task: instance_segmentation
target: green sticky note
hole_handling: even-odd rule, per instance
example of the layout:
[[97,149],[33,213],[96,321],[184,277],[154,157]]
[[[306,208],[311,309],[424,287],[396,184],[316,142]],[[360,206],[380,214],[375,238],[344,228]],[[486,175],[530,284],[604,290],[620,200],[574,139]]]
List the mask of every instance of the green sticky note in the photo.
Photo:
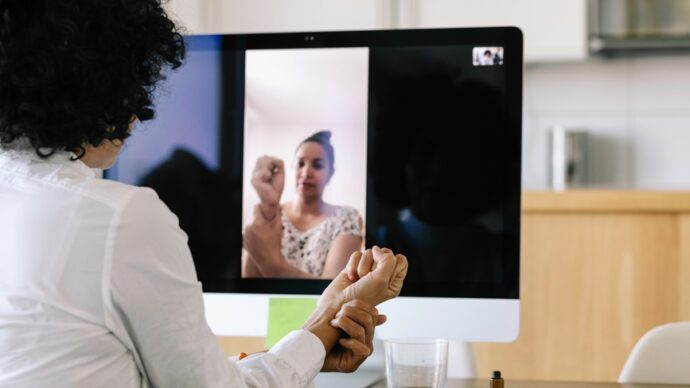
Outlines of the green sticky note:
[[310,315],[316,308],[317,298],[269,298],[269,309],[267,334],[265,340],[265,346],[269,348],[276,344],[280,339],[290,332],[302,327]]

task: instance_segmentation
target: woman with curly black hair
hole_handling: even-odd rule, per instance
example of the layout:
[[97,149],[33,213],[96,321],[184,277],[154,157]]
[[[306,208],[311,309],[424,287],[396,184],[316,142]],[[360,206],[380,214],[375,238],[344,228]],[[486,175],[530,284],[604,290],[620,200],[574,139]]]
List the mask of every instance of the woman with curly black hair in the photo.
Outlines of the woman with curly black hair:
[[[307,385],[319,370],[353,371],[369,355],[375,324],[384,320],[371,306],[398,295],[406,272],[406,259],[385,249],[353,254],[347,270],[343,271],[325,291],[317,309],[302,330],[291,333],[270,351],[236,362],[226,360],[204,318],[202,295],[184,233],[175,217],[152,190],[99,179],[93,169],[112,166],[137,120],[150,120],[153,116],[152,94],[167,70],[181,65],[184,55],[184,40],[157,0],[0,0],[0,387],[144,387],[148,386],[215,387],[295,387]],[[350,338],[340,338],[341,330]]]

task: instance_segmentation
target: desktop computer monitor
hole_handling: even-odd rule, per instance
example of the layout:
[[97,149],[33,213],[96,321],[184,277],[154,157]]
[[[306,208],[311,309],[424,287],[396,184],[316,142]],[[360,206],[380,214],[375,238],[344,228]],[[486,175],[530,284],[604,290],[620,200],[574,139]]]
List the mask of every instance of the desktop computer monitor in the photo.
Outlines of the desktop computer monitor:
[[[218,335],[265,336],[269,299],[273,295],[318,295],[328,283],[323,256],[301,261],[296,255],[311,255],[310,249],[328,249],[334,229],[342,231],[363,246],[380,245],[408,256],[409,272],[401,297],[379,307],[392,318],[376,331],[379,337],[437,336],[468,341],[513,341],[519,332],[519,266],[522,61],[522,33],[516,28],[486,28],[188,36],[186,64],[171,73],[156,91],[156,118],[137,127],[115,166],[106,172],[106,178],[152,187],[179,218],[180,226],[189,235],[189,244],[204,291],[209,325]],[[254,164],[261,155],[270,155],[285,161],[285,187],[280,201],[288,204],[307,191],[321,192],[330,218],[340,208],[345,215],[316,234],[304,235],[298,225],[282,231],[281,252],[306,278],[291,274],[267,276],[243,271],[243,228],[251,221],[253,208],[260,200],[250,182]],[[319,169],[334,167],[321,182],[300,180],[297,170],[305,163],[313,163],[296,154],[304,139],[320,131],[329,132],[334,155],[311,166]]]

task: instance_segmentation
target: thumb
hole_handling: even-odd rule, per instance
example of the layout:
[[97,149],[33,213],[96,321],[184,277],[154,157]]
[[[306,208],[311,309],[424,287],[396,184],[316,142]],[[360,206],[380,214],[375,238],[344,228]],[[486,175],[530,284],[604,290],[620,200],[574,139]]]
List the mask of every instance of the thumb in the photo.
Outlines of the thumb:
[[279,206],[278,208],[275,212],[273,219],[271,221],[274,226],[277,224],[282,226],[282,210]]
[[376,326],[377,326],[381,325],[387,321],[387,316],[382,314],[379,314],[376,319]]

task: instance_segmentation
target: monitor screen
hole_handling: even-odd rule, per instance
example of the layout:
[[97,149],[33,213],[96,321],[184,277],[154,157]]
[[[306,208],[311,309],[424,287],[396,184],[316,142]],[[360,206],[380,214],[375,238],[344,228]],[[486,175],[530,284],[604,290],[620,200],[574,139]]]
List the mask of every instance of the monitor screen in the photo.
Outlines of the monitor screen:
[[[520,166],[522,70],[522,39],[519,30],[512,28],[455,29],[189,36],[187,60],[156,91],[156,118],[138,126],[115,167],[105,173],[108,178],[153,188],[176,215],[189,238],[189,245],[204,292],[243,293],[319,294],[328,283],[327,278],[344,267],[348,254],[330,255],[378,245],[408,256],[409,270],[403,295],[416,296],[518,299],[519,282]],[[261,197],[251,182],[258,160],[267,156],[273,161],[282,161],[283,169],[271,167],[270,174],[283,174],[284,187],[280,193],[280,233],[274,239],[290,271],[267,274],[251,269],[252,255],[243,248],[243,229],[252,222]]]

